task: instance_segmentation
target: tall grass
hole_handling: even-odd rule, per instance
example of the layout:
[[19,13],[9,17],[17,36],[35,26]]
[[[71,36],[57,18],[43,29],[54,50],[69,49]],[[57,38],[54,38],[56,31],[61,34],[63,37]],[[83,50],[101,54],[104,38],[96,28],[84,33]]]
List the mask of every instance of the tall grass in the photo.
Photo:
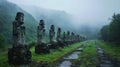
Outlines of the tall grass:
[[[40,54],[42,55],[35,54],[35,52],[34,47],[31,48],[32,56],[32,60],[40,62],[41,61],[46,61],[51,64],[53,64],[58,61],[60,60],[60,58],[71,52],[76,49],[82,45],[82,43],[75,43],[77,44],[73,44],[69,46],[67,46],[63,48],[56,50],[50,50],[52,51],[48,54]],[[8,63],[7,50],[6,50],[0,53],[0,67],[10,67],[10,65]]]
[[82,54],[80,56],[81,60],[82,59],[79,67],[96,67],[99,62],[97,55],[96,44],[95,45],[94,41],[90,41],[84,49]]
[[60,58],[71,52],[76,49],[82,45],[81,43],[75,43],[77,44],[73,44],[69,46],[67,46],[63,48],[61,48],[57,50],[50,50],[52,51],[48,54],[40,54],[42,55],[35,54],[34,46],[31,50],[32,52],[32,59],[38,61],[47,61],[49,63],[54,63],[58,61],[59,59],[60,61]]
[[118,59],[116,60],[120,61],[120,46],[113,44],[101,41],[100,43],[99,41],[99,46],[102,47],[105,53],[106,54],[110,55],[113,59]]

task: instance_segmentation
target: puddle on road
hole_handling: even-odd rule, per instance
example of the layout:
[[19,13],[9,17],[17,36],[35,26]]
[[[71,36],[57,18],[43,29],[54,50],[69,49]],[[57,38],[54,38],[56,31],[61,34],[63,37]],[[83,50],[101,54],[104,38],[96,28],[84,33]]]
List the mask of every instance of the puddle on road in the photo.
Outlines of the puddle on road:
[[58,67],[71,67],[72,63],[68,60],[66,60],[62,62]]
[[82,51],[84,49],[82,48],[78,48],[77,51]]
[[79,57],[80,52],[73,52],[73,53],[66,57],[63,58],[65,59],[69,59],[67,60],[76,59]]
[[72,62],[69,60],[78,59],[79,55],[83,49],[84,48],[78,48],[76,51],[67,56],[63,58],[63,61],[56,67],[71,67],[72,63]]

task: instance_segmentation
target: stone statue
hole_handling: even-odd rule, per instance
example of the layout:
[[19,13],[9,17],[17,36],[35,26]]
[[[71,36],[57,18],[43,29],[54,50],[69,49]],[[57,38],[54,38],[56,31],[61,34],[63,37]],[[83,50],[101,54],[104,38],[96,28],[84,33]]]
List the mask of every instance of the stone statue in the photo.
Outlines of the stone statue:
[[75,33],[71,32],[71,41],[74,42],[74,34]]
[[65,43],[66,39],[66,34],[67,33],[63,32],[63,39],[62,39]]
[[54,40],[55,33],[55,29],[54,25],[51,25],[49,32],[50,42],[53,42]]
[[57,35],[57,39],[56,37],[57,41],[61,41],[61,28],[58,28]]
[[40,44],[44,41],[43,40],[45,33],[44,24],[44,20],[40,20],[39,26],[37,28],[37,34],[38,40],[38,44]]
[[20,12],[18,12],[16,16],[15,21],[13,23],[13,47],[15,47],[19,45],[25,45],[25,28],[23,20],[24,22],[24,14]]
[[20,65],[29,64],[31,61],[31,56],[32,58],[31,52],[29,48],[30,47],[26,45],[25,42],[25,28],[23,20],[24,22],[24,14],[22,12],[18,12],[16,16],[15,21],[13,23],[13,33],[12,31],[13,35],[12,33],[13,37],[13,47],[11,48],[9,48],[8,53],[8,61],[10,65],[15,65],[19,66]]
[[39,54],[44,53],[49,53],[49,48],[47,44],[44,39],[45,39],[45,27],[44,20],[40,20],[39,26],[37,28],[37,36],[38,40],[37,38],[38,42],[38,43],[35,47],[35,53]]
[[67,31],[67,41],[71,40],[70,39],[70,31]]
[[80,37],[81,36],[77,35],[77,41],[80,42]]

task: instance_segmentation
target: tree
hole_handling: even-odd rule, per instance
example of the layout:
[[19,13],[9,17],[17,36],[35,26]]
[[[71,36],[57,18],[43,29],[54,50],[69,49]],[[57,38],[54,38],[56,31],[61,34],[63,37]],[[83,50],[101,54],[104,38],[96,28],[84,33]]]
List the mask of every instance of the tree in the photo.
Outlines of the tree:
[[120,43],[120,14],[114,14],[112,17],[112,22],[111,20],[109,27],[110,25],[110,33],[112,41],[116,43]]
[[105,27],[104,25],[100,31],[101,36],[101,40],[102,39],[105,41],[110,41],[110,36],[109,25],[105,25]]

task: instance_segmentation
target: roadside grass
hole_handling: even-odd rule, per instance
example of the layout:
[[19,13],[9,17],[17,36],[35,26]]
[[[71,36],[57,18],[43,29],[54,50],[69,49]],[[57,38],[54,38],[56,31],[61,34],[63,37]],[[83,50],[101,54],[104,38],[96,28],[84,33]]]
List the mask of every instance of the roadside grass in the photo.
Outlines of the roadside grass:
[[78,67],[96,67],[99,63],[99,61],[97,51],[96,46],[94,42],[95,41],[89,41],[85,48],[83,50],[82,54],[80,54],[81,62],[80,61],[80,66]]
[[119,61],[120,63],[120,46],[119,46],[115,44],[108,43],[106,42],[100,41],[98,42],[100,47],[103,48],[103,49],[105,53],[106,54],[110,55],[111,58]]
[[0,67],[10,67],[9,63],[8,65],[7,53],[7,52],[3,53],[0,53]]
[[57,50],[50,50],[52,51],[48,54],[44,54],[38,55],[40,54],[35,54],[34,46],[31,50],[32,52],[32,59],[39,62],[44,61],[48,62],[50,64],[54,64],[59,61],[60,61],[62,57],[70,53],[81,46],[82,46],[82,43],[77,43],[75,44],[71,44],[73,45],[66,46],[63,48],[61,48]]
[[[61,48],[57,50],[50,50],[52,51],[48,54],[40,54],[42,55],[35,54],[35,52],[34,47],[31,48],[32,56],[32,60],[39,62],[43,61],[47,61],[49,63],[53,64],[58,61],[61,59],[59,58],[61,58],[67,54],[78,48],[82,45],[82,41],[81,43],[77,43],[67,46],[63,48]],[[1,53],[0,54],[0,67],[10,67],[10,66],[7,61],[8,61],[7,54],[7,49],[5,52]]]

